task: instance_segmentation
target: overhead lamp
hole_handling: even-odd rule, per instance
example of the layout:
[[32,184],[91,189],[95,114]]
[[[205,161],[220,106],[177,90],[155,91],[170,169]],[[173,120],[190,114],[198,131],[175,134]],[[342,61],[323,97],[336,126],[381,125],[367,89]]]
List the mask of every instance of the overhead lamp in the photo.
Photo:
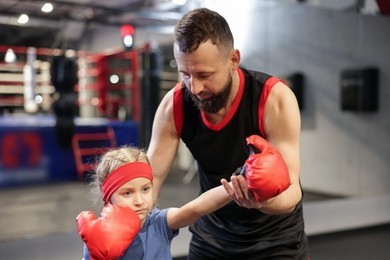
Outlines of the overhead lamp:
[[127,49],[131,49],[133,45],[133,36],[131,35],[125,35],[123,38],[123,42],[125,46]]
[[134,42],[133,36],[134,38],[135,31],[134,27],[132,25],[126,24],[121,26],[121,32],[123,43],[125,47],[126,50],[130,50],[133,46]]
[[10,47],[6,52],[4,59],[5,62],[7,63],[11,63],[16,61],[16,56],[14,52]]
[[29,18],[27,14],[21,14],[18,19],[18,23],[21,24],[26,24],[29,20]]
[[117,84],[119,81],[119,76],[115,74],[114,74],[110,76],[110,83],[115,84]]
[[35,103],[37,104],[41,104],[43,101],[43,99],[41,95],[36,95],[34,99]]
[[53,5],[50,3],[46,3],[42,6],[41,11],[45,13],[50,13],[53,9]]

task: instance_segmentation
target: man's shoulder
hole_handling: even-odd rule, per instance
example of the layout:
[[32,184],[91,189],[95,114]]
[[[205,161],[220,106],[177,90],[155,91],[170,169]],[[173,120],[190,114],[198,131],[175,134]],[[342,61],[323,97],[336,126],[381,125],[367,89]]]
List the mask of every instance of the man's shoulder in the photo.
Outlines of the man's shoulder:
[[240,68],[243,72],[246,78],[247,77],[252,78],[257,81],[261,81],[259,82],[264,83],[270,78],[273,77],[273,76],[264,72],[260,71],[253,70],[242,68],[240,66]]

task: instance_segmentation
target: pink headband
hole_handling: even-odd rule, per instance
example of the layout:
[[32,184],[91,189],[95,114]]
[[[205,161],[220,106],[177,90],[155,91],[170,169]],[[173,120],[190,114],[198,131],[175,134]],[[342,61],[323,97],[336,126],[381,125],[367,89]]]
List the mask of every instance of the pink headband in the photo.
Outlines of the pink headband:
[[107,176],[102,185],[103,199],[105,202],[107,204],[112,194],[121,186],[127,182],[135,178],[142,177],[147,178],[153,181],[152,169],[149,164],[142,162],[131,162],[121,166],[112,172]]

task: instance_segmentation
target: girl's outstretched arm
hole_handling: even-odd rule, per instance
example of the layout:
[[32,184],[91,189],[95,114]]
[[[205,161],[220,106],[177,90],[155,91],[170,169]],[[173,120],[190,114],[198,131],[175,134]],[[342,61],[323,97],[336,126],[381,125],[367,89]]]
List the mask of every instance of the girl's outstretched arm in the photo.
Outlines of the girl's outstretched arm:
[[193,200],[183,206],[179,208],[173,208],[169,209],[167,217],[168,225],[171,229],[177,229],[182,228],[188,226],[193,223],[201,217],[205,215],[213,212],[219,209],[227,204],[232,200],[229,196],[224,187],[221,185],[205,192]]

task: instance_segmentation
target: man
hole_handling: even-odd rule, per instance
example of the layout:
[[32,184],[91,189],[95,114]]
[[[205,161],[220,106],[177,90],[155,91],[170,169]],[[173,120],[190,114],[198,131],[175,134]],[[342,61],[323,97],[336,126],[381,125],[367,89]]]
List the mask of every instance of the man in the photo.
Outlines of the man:
[[[183,80],[164,97],[156,112],[148,154],[153,169],[155,190],[157,195],[173,163],[181,138],[185,143],[198,163],[201,193],[220,184],[221,179],[231,179],[233,186],[228,186],[226,180],[222,180],[226,190],[236,203],[231,203],[212,214],[203,217],[189,228],[193,235],[190,247],[189,259],[295,259],[308,259],[307,239],[305,234],[301,200],[302,192],[299,179],[300,165],[299,137],[300,133],[300,116],[296,98],[290,89],[281,80],[263,73],[248,71],[239,67],[241,53],[233,47],[233,36],[225,19],[217,13],[204,8],[191,11],[180,20],[175,29],[174,56]],[[259,200],[253,190],[248,188],[249,180],[241,175],[230,177],[235,170],[246,162],[249,167],[252,161],[247,160],[249,153],[246,138],[254,134],[258,141],[263,138],[267,140],[266,144],[281,154],[282,158],[278,163],[286,165],[290,185],[271,198]],[[267,174],[273,175],[272,169],[266,167]],[[260,192],[267,187],[259,185]]]

